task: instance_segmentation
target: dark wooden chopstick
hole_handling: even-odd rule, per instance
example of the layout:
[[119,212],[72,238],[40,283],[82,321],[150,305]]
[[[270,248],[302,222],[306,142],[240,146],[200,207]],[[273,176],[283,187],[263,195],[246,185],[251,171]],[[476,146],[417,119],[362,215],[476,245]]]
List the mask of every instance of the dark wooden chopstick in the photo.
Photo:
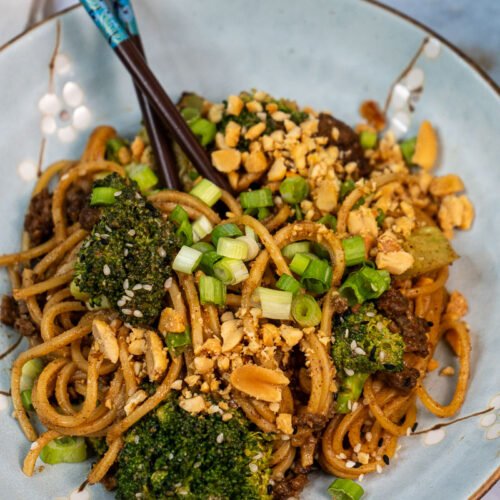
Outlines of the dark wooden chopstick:
[[[151,143],[155,158],[159,168],[159,173],[162,178],[163,185],[168,188],[180,190],[181,184],[178,173],[178,168],[171,147],[167,132],[162,123],[143,95],[139,88],[135,85],[137,97],[142,114],[144,123]],[[146,59],[133,8],[130,0],[113,0],[112,5],[115,14],[141,54]]]
[[132,77],[135,83],[171,134],[181,147],[200,174],[231,193],[232,190],[226,178],[212,166],[206,153],[152,72],[139,51],[116,17],[112,13],[105,2],[97,2],[93,0],[80,0],[94,22],[106,39]]

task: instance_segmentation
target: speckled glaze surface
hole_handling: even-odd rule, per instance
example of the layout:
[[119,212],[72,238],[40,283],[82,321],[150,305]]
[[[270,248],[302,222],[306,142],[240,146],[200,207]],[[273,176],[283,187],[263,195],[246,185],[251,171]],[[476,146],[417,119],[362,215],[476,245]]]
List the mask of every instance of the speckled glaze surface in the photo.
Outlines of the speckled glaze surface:
[[[452,267],[450,287],[463,290],[470,302],[469,321],[473,343],[472,374],[468,397],[458,417],[495,405],[495,411],[445,428],[444,433],[403,438],[397,457],[383,473],[363,479],[367,499],[405,498],[410,499],[467,498],[475,492],[499,466],[500,422],[500,374],[498,366],[500,311],[496,304],[500,288],[498,194],[500,186],[500,99],[494,89],[459,56],[418,27],[370,3],[350,0],[319,0],[307,4],[298,0],[210,1],[150,0],[136,3],[137,16],[151,65],[174,99],[183,90],[193,90],[215,100],[251,86],[322,109],[328,109],[347,122],[356,123],[360,101],[370,98],[384,104],[392,85],[395,91],[388,103],[392,129],[401,134],[414,133],[420,120],[427,119],[437,126],[442,144],[439,173],[458,172],[464,179],[478,214],[472,231],[458,235],[454,243],[462,259]],[[0,146],[1,154],[0,209],[1,219],[0,253],[17,250],[23,217],[40,158],[44,166],[57,159],[78,157],[92,125],[108,123],[129,134],[138,126],[139,114],[132,85],[82,8],[77,8],[45,23],[8,45],[0,54]],[[1,497],[14,500],[67,498],[83,479],[90,464],[50,466],[30,479],[24,477],[19,467],[29,446],[13,418],[10,399],[0,395],[0,473]],[[318,473],[302,495],[306,499],[328,498],[326,488],[332,478]],[[450,397],[452,389],[449,379],[431,375],[426,384],[442,401]],[[0,362],[0,390],[8,390],[11,355]],[[1,326],[0,351],[15,341],[14,333]],[[421,409],[418,421],[422,430],[438,420]],[[87,492],[92,500],[111,497],[101,487],[91,487]],[[5,271],[0,274],[0,292],[9,289]],[[405,72],[416,53],[417,61]],[[443,349],[438,356],[449,356]]]

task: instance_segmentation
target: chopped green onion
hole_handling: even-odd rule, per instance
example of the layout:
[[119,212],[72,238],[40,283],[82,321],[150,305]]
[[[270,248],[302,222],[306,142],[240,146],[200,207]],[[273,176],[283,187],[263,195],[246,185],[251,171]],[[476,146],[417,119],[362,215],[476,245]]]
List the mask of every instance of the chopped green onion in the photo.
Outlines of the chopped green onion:
[[115,194],[117,191],[117,189],[110,187],[94,187],[91,194],[90,204],[91,206],[100,205],[111,205],[115,203],[116,199]]
[[203,242],[201,241],[196,243],[191,246],[193,249],[197,250],[203,254],[211,251],[215,252],[215,247],[211,244],[207,242]]
[[222,194],[221,189],[216,185],[207,179],[203,179],[195,185],[190,192],[191,195],[198,198],[210,207],[214,205],[220,198]]
[[248,255],[248,246],[245,241],[224,237],[220,237],[217,244],[217,253],[222,256],[227,257],[234,259],[245,260]]
[[200,262],[202,258],[203,254],[200,252],[188,246],[183,245],[180,250],[176,256],[172,264],[172,268],[176,271],[185,273],[190,274],[196,269]]
[[203,118],[200,118],[196,120],[189,123],[189,127],[194,134],[199,137],[202,146],[206,146],[211,143],[214,139],[217,131],[216,125],[208,120]]
[[416,137],[415,137],[408,139],[400,143],[400,146],[401,152],[406,163],[410,164],[412,163],[412,159],[414,155],[416,144]]
[[200,300],[202,304],[211,303],[217,305],[224,305],[226,301],[226,285],[216,278],[209,276],[201,276],[199,284]]
[[157,185],[159,181],[157,176],[153,170],[147,165],[141,164],[133,164],[126,167],[126,170],[129,177],[131,179],[137,183],[141,193],[146,193],[152,189],[153,187]]
[[248,252],[247,257],[243,260],[248,261],[253,260],[258,254],[260,249],[259,245],[255,239],[247,235],[236,238],[236,241],[244,241],[248,248]]
[[325,226],[334,231],[336,230],[337,224],[337,218],[331,214],[327,214],[323,216],[318,220],[318,223],[324,224]]
[[[199,265],[200,269],[207,275],[213,275],[214,271],[213,269],[216,262],[224,258],[218,254],[214,251],[207,251],[202,254],[202,258]],[[194,249],[194,244],[193,247]]]
[[197,110],[201,113],[203,109],[204,105],[204,99],[200,96],[194,93],[183,93],[179,105],[183,108],[193,108]]
[[180,225],[176,231],[176,235],[180,238],[183,245],[190,246],[192,245],[194,240],[193,235],[193,230],[192,226],[188,220],[184,220]]
[[321,320],[321,309],[316,300],[311,296],[306,294],[302,294],[295,297],[292,303],[291,313],[296,322],[302,327],[306,327],[315,326],[319,324]]
[[342,479],[340,478],[333,481],[328,488],[328,492],[332,495],[332,500],[358,500],[362,497],[364,493],[364,489],[357,483],[350,479]]
[[330,255],[327,249],[322,245],[318,243],[314,242],[313,244],[312,242],[311,249],[312,253],[318,257],[323,259],[328,260],[330,259]]
[[106,142],[105,153],[105,158],[110,161],[115,161],[113,162],[121,163],[118,156],[119,152],[122,148],[127,146],[126,141],[119,137],[115,137],[110,139]]
[[318,260],[312,260],[303,273],[301,277],[301,282],[305,287],[308,290],[314,293],[324,293],[330,288],[332,279],[332,269],[329,263],[324,260],[316,259]]
[[349,180],[344,181],[341,185],[339,196],[340,201],[343,201],[347,196],[349,194],[355,189],[355,184],[353,180],[351,179],[347,179]]
[[306,253],[310,252],[311,248],[311,243],[308,241],[299,241],[286,245],[282,250],[282,254],[286,259],[291,259],[297,254],[302,253]]
[[[28,361],[23,365],[21,373],[22,376],[30,379],[33,381],[39,376],[43,369],[44,365],[43,361],[39,358],[35,358]],[[26,387],[26,389],[32,389],[32,384],[30,387]],[[20,388],[23,390],[24,388]]]
[[260,208],[272,206],[274,205],[273,199],[272,192],[269,188],[265,188],[252,191],[242,192],[239,198],[242,208]]
[[293,294],[291,292],[271,289],[262,287],[258,287],[256,291],[259,297],[262,311],[262,316],[269,319],[285,320],[290,319],[291,306],[293,298]]
[[111,305],[108,299],[108,298],[103,295],[102,295],[97,298],[98,299],[93,299],[91,304],[90,300],[85,303],[86,306],[88,310],[93,311],[101,310],[106,309],[110,309]]
[[186,107],[181,110],[181,114],[184,119],[188,125],[190,125],[195,121],[200,118],[201,114],[200,115],[200,110],[190,107]]
[[245,235],[253,239],[257,242],[259,242],[259,239],[254,230],[249,226],[245,226]]
[[343,250],[344,248],[345,262],[346,266],[352,266],[360,264],[365,260],[365,243],[363,237],[357,235],[352,237],[343,239],[342,242]]
[[168,333],[165,338],[168,349],[173,356],[177,356],[181,354],[185,349],[187,347],[192,345],[190,328],[189,325],[183,333]]
[[363,149],[372,149],[376,146],[377,142],[377,133],[372,131],[362,131],[359,136],[360,142],[361,145]]
[[259,221],[261,221],[265,219],[271,215],[271,211],[267,207],[263,207],[258,209],[257,217]]
[[224,283],[228,285],[235,285],[247,279],[249,275],[248,270],[242,260],[225,257],[218,261],[217,261],[213,267],[213,273],[215,277],[219,279]]
[[287,291],[293,293],[291,294],[296,294],[301,289],[301,285],[299,281],[298,281],[293,277],[287,274],[282,274],[276,283],[276,287],[283,291]]
[[376,218],[377,225],[381,228],[386,218],[386,214],[379,208],[378,207],[378,212]]
[[229,238],[241,236],[243,235],[242,231],[238,228],[237,224],[229,223],[227,224],[223,224],[216,226],[212,232],[211,238],[214,245],[217,247],[218,242],[219,238],[224,237],[229,237]]
[[312,259],[310,257],[308,254],[300,253],[294,255],[289,267],[292,271],[300,276],[304,273]]
[[51,441],[43,448],[40,454],[40,457],[42,461],[48,464],[69,463],[77,463],[85,461],[87,458],[87,448],[85,439],[81,437],[62,436]]
[[360,269],[350,274],[339,289],[340,294],[344,297],[348,299],[350,305],[361,304],[366,300],[378,298],[389,288],[391,279],[387,270],[377,270],[365,265]]
[[27,411],[31,411],[34,409],[32,403],[32,389],[26,389],[28,390],[23,390],[21,393],[21,399],[23,406]]
[[284,201],[292,205],[298,204],[299,203],[306,198],[309,192],[309,186],[307,181],[303,177],[299,176],[294,176],[288,178],[281,182],[279,189],[281,195]]
[[335,410],[339,413],[350,413],[353,403],[359,399],[365,382],[370,374],[364,373],[356,373],[352,375],[347,376],[342,379],[340,387],[335,404]]
[[189,222],[189,218],[188,214],[185,209],[181,206],[180,205],[176,205],[174,209],[170,214],[167,219],[172,222],[177,226],[179,226],[185,221]]
[[90,299],[90,297],[88,293],[82,292],[76,283],[73,279],[70,284],[70,292],[75,299],[80,300],[85,302],[86,301]]
[[352,210],[355,210],[361,207],[365,202],[365,196],[364,198],[363,196],[359,198],[354,205],[353,204]]
[[213,225],[205,215],[201,215],[192,225],[193,236],[193,240],[196,242],[202,239],[212,232],[213,229]]

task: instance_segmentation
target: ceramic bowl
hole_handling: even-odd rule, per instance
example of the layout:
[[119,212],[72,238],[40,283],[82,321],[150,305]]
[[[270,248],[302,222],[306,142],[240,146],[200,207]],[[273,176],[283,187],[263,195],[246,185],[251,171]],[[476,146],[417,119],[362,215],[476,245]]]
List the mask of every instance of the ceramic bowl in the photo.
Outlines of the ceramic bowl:
[[[137,14],[151,66],[174,99],[184,90],[193,90],[215,101],[242,89],[257,88],[332,112],[349,123],[357,122],[359,104],[366,99],[391,102],[388,111],[391,126],[399,136],[414,134],[418,123],[427,118],[438,127],[441,147],[438,173],[456,172],[463,178],[477,211],[473,230],[457,235],[454,244],[461,257],[451,271],[450,288],[463,290],[469,300],[472,343],[472,369],[469,392],[459,417],[494,406],[488,416],[469,419],[446,428],[444,434],[426,440],[420,436],[402,438],[397,456],[382,473],[366,477],[362,483],[370,499],[402,498],[406,499],[467,498],[483,486],[498,466],[500,393],[498,361],[500,346],[499,269],[500,219],[497,215],[500,189],[500,101],[497,88],[447,43],[418,25],[370,2],[348,0],[318,0],[309,3],[298,0],[204,1],[149,0],[137,3]],[[1,217],[0,252],[14,252],[18,247],[23,216],[39,164],[45,166],[59,158],[77,158],[93,125],[110,123],[125,134],[134,132],[140,119],[134,92],[128,77],[81,8],[74,8],[45,22],[4,46],[0,52],[0,211]],[[84,478],[90,464],[47,466],[32,478],[24,477],[19,467],[29,447],[12,415],[10,399],[0,395],[0,479],[2,499],[42,499],[67,498]],[[325,490],[332,478],[318,473],[303,493],[303,499],[329,498]],[[450,380],[432,375],[425,384],[444,402],[452,392]],[[9,389],[9,369],[13,355],[1,361],[0,390]],[[417,422],[422,430],[438,420],[421,408]],[[1,351],[15,340],[14,332],[1,326]],[[87,490],[92,500],[112,497],[98,485]],[[1,293],[9,290],[5,271],[0,276]]]

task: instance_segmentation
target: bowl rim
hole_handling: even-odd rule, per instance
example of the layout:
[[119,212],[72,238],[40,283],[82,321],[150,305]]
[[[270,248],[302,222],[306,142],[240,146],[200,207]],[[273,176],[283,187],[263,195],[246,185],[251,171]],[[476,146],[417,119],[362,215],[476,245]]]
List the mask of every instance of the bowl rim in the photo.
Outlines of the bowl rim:
[[[500,86],[478,63],[447,39],[430,28],[424,23],[415,19],[393,7],[382,3],[378,0],[361,0],[364,2],[387,12],[409,23],[435,38],[449,48],[458,58],[463,60],[474,72],[476,72],[498,97],[500,97]],[[83,7],[78,3],[55,13],[48,17],[34,24],[0,46],[0,54],[20,40],[30,33],[42,26],[78,8]]]
[[[500,96],[500,86],[478,63],[447,39],[430,28],[424,23],[415,19],[410,16],[391,6],[382,3],[378,0],[362,0],[366,3],[381,9],[394,16],[418,28],[439,41],[451,50],[457,57],[463,61],[476,73],[477,73],[498,98]],[[80,2],[59,11],[34,24],[23,31],[0,46],[0,55],[7,49],[13,46],[27,35],[36,30],[42,26],[60,18],[78,8],[82,7]],[[498,467],[480,486],[469,498],[469,500],[479,500],[487,494],[500,479],[500,467]]]

